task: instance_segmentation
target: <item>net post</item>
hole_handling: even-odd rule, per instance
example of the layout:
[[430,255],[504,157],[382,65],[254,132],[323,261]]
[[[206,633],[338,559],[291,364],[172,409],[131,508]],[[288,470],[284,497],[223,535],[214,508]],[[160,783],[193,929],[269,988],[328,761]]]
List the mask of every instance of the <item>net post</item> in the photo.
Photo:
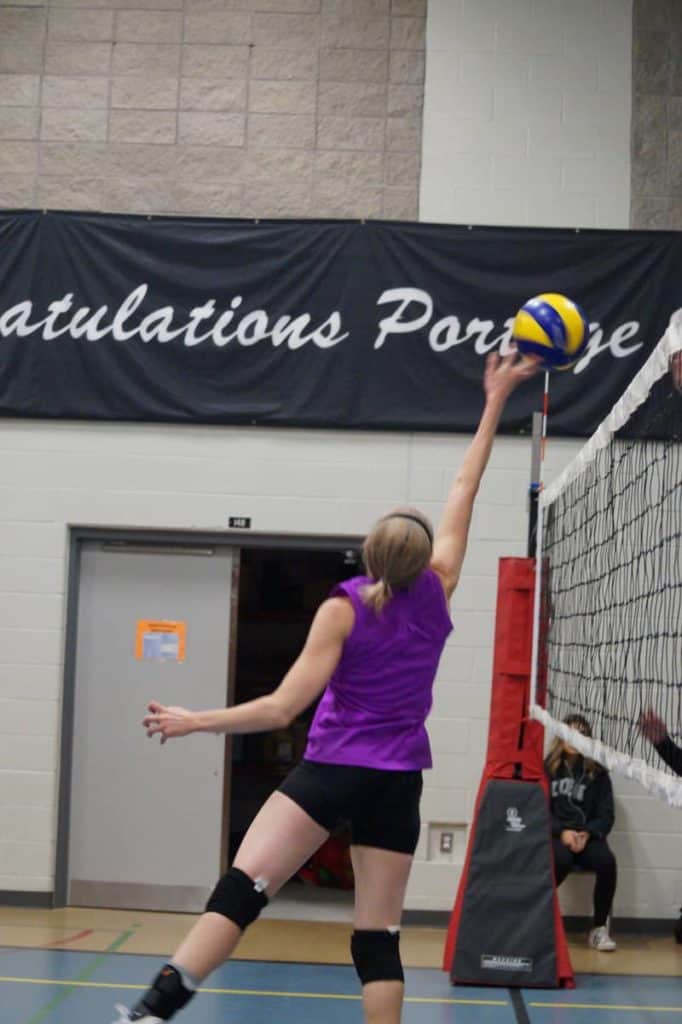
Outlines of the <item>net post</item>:
[[527,556],[533,558],[536,553],[536,535],[538,504],[541,483],[543,412],[533,412],[532,418],[531,463],[529,491],[527,549]]
[[528,553],[529,557],[535,557],[535,575],[531,658],[530,707],[537,704],[538,692],[538,662],[539,658],[541,581],[542,569],[542,531],[543,523],[542,504],[540,499],[543,483],[542,479],[547,433],[547,423],[549,404],[549,372],[544,373],[543,412],[534,412],[533,417],[532,454],[530,491],[531,497],[531,504],[529,520]]
[[[541,487],[543,452],[543,425],[544,413],[536,410],[532,415],[531,458],[530,479],[528,497],[528,522],[527,545],[527,558],[534,559],[536,552],[536,538],[539,498]],[[520,725],[519,748],[523,747],[524,740],[525,716]],[[531,683],[530,695],[533,691]],[[534,601],[538,599],[536,594]]]
[[542,549],[543,512],[541,504],[538,500],[537,512],[535,571],[533,612],[533,622],[531,656],[530,707],[538,704],[538,675],[541,599]]

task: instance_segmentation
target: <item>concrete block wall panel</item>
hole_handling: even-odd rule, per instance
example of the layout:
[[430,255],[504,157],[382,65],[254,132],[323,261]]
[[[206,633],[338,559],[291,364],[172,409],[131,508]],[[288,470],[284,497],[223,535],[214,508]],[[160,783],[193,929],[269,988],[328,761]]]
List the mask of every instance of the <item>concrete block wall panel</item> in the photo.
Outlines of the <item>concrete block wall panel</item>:
[[631,220],[633,228],[682,230],[682,6],[674,0],[634,0],[632,151],[631,204]]
[[233,0],[227,5],[178,0],[55,0],[48,4],[0,2],[0,206],[235,217],[325,217],[417,219],[423,94],[426,0]]

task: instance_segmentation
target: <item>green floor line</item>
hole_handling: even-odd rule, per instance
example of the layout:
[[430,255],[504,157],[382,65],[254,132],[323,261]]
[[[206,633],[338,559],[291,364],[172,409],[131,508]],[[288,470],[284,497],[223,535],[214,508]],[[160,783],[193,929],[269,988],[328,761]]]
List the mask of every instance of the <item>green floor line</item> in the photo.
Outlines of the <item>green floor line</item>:
[[119,949],[135,932],[135,928],[130,928],[118,935],[116,939],[83,970],[73,982],[67,983],[67,987],[55,995],[46,1005],[31,1016],[24,1024],[41,1024],[51,1012],[63,1003],[74,992],[91,977],[101,964],[105,962],[109,955]]

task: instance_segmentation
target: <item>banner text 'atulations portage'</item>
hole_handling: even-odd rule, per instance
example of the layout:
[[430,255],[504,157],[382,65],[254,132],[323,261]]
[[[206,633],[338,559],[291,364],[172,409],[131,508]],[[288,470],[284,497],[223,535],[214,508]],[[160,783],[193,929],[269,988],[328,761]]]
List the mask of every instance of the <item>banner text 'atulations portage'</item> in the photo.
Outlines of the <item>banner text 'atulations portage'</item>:
[[[586,231],[458,227],[384,222],[253,222],[19,211],[0,213],[0,415],[8,416],[375,429],[472,432],[481,416],[483,361],[489,352],[509,353],[514,312],[531,296],[548,290],[564,293],[582,305],[591,324],[586,352],[570,371],[551,375],[551,430],[554,435],[589,436],[609,411],[663,334],[672,312],[682,304],[682,235],[670,232]],[[528,431],[532,412],[540,407],[540,378],[511,395],[500,429],[508,433]]]

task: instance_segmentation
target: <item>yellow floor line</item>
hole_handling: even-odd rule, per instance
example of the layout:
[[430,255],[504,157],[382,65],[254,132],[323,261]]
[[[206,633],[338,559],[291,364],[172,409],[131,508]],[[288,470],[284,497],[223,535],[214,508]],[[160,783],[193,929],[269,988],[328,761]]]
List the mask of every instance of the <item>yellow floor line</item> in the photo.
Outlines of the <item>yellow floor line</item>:
[[[227,988],[215,988],[201,987],[200,992],[210,994],[289,998],[346,1000],[359,1001],[363,997],[359,994],[325,993],[265,990],[254,990]],[[36,978],[0,977],[0,983],[48,985],[108,989],[118,989],[140,991],[146,989],[145,985],[83,981],[74,981]],[[508,1000],[463,999],[434,997],[411,997],[407,996],[405,1002],[424,1004],[468,1005],[485,1006],[509,1006]]]
[[[357,1001],[361,999],[361,994],[309,992],[202,987],[199,991],[208,994],[265,997]],[[541,1001],[527,1001],[528,1007],[539,1008],[636,1012],[682,1013],[682,1006],[611,1004]],[[147,986],[138,984],[65,980],[0,976],[0,983],[7,983],[62,986],[77,988],[116,989],[142,991]],[[418,1004],[463,1005],[480,1006],[509,1006],[508,1000],[496,1000],[435,997],[416,997],[406,996],[404,1002]]]

